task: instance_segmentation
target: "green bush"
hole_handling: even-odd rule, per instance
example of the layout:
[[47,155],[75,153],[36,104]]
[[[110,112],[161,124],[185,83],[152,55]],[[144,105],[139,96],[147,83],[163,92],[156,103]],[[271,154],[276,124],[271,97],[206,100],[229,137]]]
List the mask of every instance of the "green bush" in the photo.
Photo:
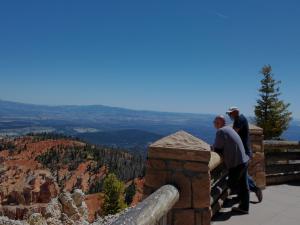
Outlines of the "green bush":
[[124,194],[125,188],[124,183],[117,179],[116,175],[112,173],[111,173],[105,178],[103,186],[104,197],[103,210],[104,215],[115,214],[121,211],[127,207],[124,200]]

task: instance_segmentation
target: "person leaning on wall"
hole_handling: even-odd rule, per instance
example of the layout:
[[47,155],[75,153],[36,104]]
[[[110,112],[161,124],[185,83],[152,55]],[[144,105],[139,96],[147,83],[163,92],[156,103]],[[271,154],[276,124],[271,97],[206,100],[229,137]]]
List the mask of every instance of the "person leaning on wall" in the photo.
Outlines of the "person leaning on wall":
[[249,210],[249,200],[250,202],[249,189],[247,175],[249,157],[250,156],[246,155],[244,147],[241,138],[233,128],[229,126],[225,126],[225,117],[221,115],[216,117],[214,121],[214,125],[217,130],[214,144],[211,149],[219,154],[220,154],[223,159],[225,165],[228,170],[228,185],[230,189],[236,189],[240,203],[238,207],[231,208],[233,209],[231,210],[242,214],[248,214]]
[[[246,153],[249,157],[251,159],[253,154],[251,148],[250,149],[249,134],[249,126],[248,121],[244,115],[240,114],[240,110],[236,107],[230,107],[228,111],[226,112],[230,118],[230,119],[234,121],[233,125],[233,129],[238,133],[243,143],[244,148]],[[255,193],[259,202],[261,202],[263,198],[262,190],[258,187],[253,179],[249,174],[247,171],[248,182],[250,191]]]

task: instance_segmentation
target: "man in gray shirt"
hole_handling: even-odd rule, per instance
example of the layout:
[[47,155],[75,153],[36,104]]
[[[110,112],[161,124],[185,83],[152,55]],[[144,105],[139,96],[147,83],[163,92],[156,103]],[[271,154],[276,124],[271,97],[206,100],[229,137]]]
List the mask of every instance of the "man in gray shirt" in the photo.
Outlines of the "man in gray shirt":
[[238,189],[238,195],[240,202],[240,206],[232,210],[244,214],[248,214],[249,208],[249,188],[247,176],[247,173],[249,157],[246,155],[244,147],[241,139],[234,129],[229,126],[225,126],[225,120],[224,116],[217,116],[214,121],[214,125],[217,130],[216,135],[215,141],[213,147],[215,152],[219,153],[222,157],[225,165],[229,170],[229,174],[228,185],[231,189],[236,188]]

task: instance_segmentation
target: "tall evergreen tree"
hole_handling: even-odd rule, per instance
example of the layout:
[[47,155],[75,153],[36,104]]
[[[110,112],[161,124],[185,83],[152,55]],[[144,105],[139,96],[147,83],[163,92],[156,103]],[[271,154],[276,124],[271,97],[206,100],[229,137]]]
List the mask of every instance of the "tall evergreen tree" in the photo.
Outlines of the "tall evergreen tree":
[[287,129],[292,118],[292,113],[288,111],[289,104],[284,103],[284,101],[279,99],[280,93],[279,85],[282,81],[276,81],[272,72],[272,67],[269,65],[265,65],[261,70],[261,74],[263,75],[263,79],[261,81],[261,88],[259,89],[259,93],[260,99],[257,100],[257,104],[255,107],[256,124],[260,127],[264,129],[264,135],[265,139],[272,139],[279,138],[283,132]]
[[105,178],[103,186],[104,197],[103,210],[104,215],[115,214],[126,208],[126,205],[124,201],[124,195],[125,187],[124,183],[117,179],[116,175],[112,173],[111,173]]

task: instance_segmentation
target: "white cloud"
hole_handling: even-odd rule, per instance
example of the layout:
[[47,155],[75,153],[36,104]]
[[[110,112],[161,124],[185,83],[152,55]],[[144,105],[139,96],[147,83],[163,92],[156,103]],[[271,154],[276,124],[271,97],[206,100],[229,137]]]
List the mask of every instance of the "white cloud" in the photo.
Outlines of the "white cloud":
[[229,17],[228,16],[223,14],[219,12],[215,12],[215,15],[220,18],[223,19],[228,19]]

